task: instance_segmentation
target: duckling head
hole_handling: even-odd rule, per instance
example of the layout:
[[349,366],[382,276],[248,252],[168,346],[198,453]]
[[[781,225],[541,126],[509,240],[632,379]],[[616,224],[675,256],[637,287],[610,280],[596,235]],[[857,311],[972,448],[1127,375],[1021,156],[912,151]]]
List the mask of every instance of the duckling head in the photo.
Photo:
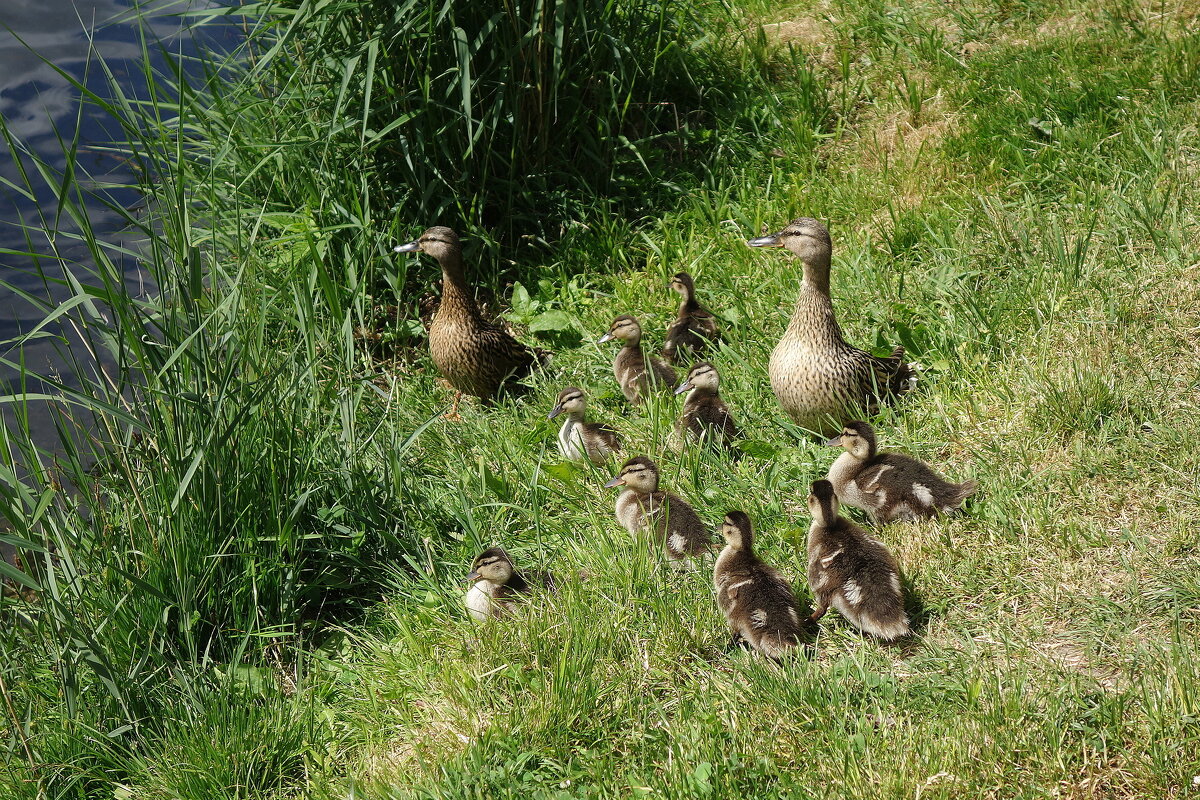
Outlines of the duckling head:
[[842,433],[829,439],[825,444],[828,446],[843,447],[857,460],[867,460],[873,457],[876,451],[876,438],[872,426],[862,421],[855,421],[845,424]]
[[635,457],[628,460],[622,467],[618,475],[604,485],[608,488],[619,486],[626,486],[639,494],[648,494],[657,490],[659,481],[659,471],[656,463],[645,457]]
[[417,240],[404,244],[395,246],[392,251],[397,253],[422,252],[436,259],[440,262],[461,254],[461,246],[459,238],[453,230],[444,226],[435,226],[426,230]]
[[838,519],[840,506],[831,482],[823,479],[812,483],[808,502],[809,510],[815,522],[823,526],[831,525]]
[[547,418],[551,420],[563,413],[570,415],[583,413],[586,406],[585,396],[582,390],[576,387],[567,387],[558,394],[556,404],[549,414]]
[[467,581],[474,582],[482,579],[495,584],[506,584],[513,576],[515,571],[511,560],[504,548],[494,547],[486,550],[474,559],[471,571],[466,578]]
[[670,288],[674,291],[682,296],[686,299],[692,296],[694,292],[694,283],[691,275],[686,272],[679,272],[674,275],[670,282]]
[[814,218],[798,218],[776,233],[747,240],[747,245],[753,247],[781,247],[790,251],[805,263],[820,264],[829,264],[832,247],[830,236],[826,227]]
[[692,389],[706,390],[714,393],[718,392],[719,375],[714,365],[708,362],[700,362],[693,366],[686,378],[675,391],[677,395]]
[[741,511],[728,511],[721,526],[721,532],[728,546],[740,550],[751,551],[753,544],[753,535],[751,522],[747,514]]
[[636,318],[628,315],[622,315],[613,320],[607,333],[597,340],[602,343],[615,339],[620,339],[630,344],[636,344],[640,342],[642,331],[639,323]]

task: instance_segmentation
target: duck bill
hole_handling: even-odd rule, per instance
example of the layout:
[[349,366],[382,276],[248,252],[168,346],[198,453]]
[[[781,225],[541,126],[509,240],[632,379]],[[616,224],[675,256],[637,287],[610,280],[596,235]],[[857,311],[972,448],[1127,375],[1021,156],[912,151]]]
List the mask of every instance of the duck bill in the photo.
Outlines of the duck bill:
[[420,249],[420,245],[419,241],[413,241],[408,243],[399,245],[393,247],[393,252],[398,253],[416,252]]
[[610,341],[615,337],[610,333],[606,333],[598,339],[598,343],[604,343]]
[[782,246],[778,233],[760,237],[747,240],[746,244],[751,247],[778,247]]
[[842,445],[842,438],[840,434],[831,438],[824,442],[824,446],[834,447],[838,447]]
[[561,404],[555,406],[548,415],[547,418],[548,420],[552,420],[563,412],[563,408]]
[[684,381],[679,387],[675,389],[674,394],[677,395],[681,394],[693,388],[690,382]]
[[625,485],[625,479],[621,476],[616,476],[609,481],[605,484],[605,488],[612,488]]
[[477,571],[473,571],[468,574],[464,580],[472,583],[477,581],[483,576]]

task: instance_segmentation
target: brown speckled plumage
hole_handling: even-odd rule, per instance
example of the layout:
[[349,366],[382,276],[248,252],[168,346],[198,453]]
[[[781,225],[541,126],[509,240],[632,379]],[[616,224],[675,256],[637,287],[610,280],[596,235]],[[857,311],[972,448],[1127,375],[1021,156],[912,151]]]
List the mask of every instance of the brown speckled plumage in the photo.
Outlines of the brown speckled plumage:
[[949,483],[921,460],[899,453],[878,453],[874,428],[865,422],[855,421],[847,424],[841,434],[831,439],[827,444],[846,448],[829,469],[828,478],[841,502],[867,511],[876,524],[886,524],[898,520],[912,521],[929,518],[955,510],[976,490],[976,481]]
[[718,340],[719,330],[715,316],[701,305],[696,299],[693,279],[688,272],[679,272],[672,278],[671,288],[682,296],[677,317],[668,329],[662,353],[673,364],[681,364],[703,355]]
[[441,266],[443,277],[442,299],[429,328],[429,346],[433,363],[456,390],[486,400],[492,399],[506,382],[523,378],[529,373],[536,360],[535,353],[499,327],[482,317],[465,278],[459,239],[450,228],[438,226],[427,229],[415,242],[395,248],[397,252],[421,251],[435,258]]
[[616,338],[623,341],[624,345],[615,356],[613,365],[614,375],[626,399],[634,405],[642,405],[653,392],[671,392],[676,380],[675,370],[663,360],[653,356],[645,356],[641,346],[642,329],[637,320],[626,314],[614,319],[607,334],[601,338],[601,342]]
[[709,362],[700,362],[693,367],[676,392],[690,390],[686,398],[681,416],[676,422],[674,440],[680,448],[689,440],[706,440],[730,450],[734,449],[736,440],[741,437],[741,432],[728,406],[719,395],[719,375],[715,367]]
[[715,562],[713,580],[718,606],[726,618],[732,635],[743,640],[761,654],[773,659],[779,659],[795,650],[803,639],[803,622],[798,605],[790,585],[777,571],[760,559],[754,551],[752,527],[748,516],[740,511],[731,511],[726,516],[721,529],[727,543]]
[[748,245],[759,247],[785,247],[802,260],[804,276],[791,321],[770,357],[769,370],[772,387],[781,406],[797,424],[819,434],[827,435],[839,429],[843,423],[874,411],[878,400],[900,394],[910,388],[914,375],[911,365],[905,363],[903,347],[897,347],[890,358],[880,358],[846,344],[835,317],[829,287],[831,241],[827,229],[815,219],[799,218],[778,233],[749,240]]
[[711,556],[711,541],[710,532],[687,501],[675,494],[659,490],[659,470],[654,462],[644,457],[635,457],[626,461],[618,475],[605,486],[625,486],[616,501],[615,512],[617,519],[636,540],[643,531],[651,532],[655,542],[663,547],[664,554],[673,567],[687,569],[695,566],[693,558],[699,556]]
[[807,572],[815,607],[812,618],[815,622],[832,606],[857,628],[885,640],[900,638],[910,633],[909,621],[904,608],[902,585],[898,562],[884,544],[870,536],[860,527],[839,515],[838,501],[829,480],[820,480],[813,483],[808,505],[813,518],[807,540]]

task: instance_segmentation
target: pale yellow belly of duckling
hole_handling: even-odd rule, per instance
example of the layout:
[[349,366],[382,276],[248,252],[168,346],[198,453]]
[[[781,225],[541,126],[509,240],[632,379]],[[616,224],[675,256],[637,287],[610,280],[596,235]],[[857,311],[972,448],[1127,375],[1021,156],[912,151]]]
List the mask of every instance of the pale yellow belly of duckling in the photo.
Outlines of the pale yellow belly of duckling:
[[863,377],[858,373],[862,365],[838,351],[816,350],[785,336],[773,351],[769,365],[769,372],[772,388],[781,406],[796,424],[820,434],[830,434],[840,431],[842,425],[853,418],[862,404],[861,388]]

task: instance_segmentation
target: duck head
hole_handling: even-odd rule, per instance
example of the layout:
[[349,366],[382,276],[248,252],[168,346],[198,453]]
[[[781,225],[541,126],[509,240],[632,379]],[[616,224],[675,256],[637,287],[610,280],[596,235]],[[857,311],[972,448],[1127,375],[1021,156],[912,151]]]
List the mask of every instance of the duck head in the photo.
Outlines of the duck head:
[[505,584],[513,577],[515,570],[510,558],[504,549],[499,547],[494,547],[484,551],[474,560],[471,571],[466,578],[467,581],[474,582],[483,580],[500,585]]
[[752,525],[748,515],[741,511],[729,511],[725,516],[721,528],[721,533],[729,547],[748,551],[752,549],[753,541]]
[[657,490],[659,481],[659,471],[657,465],[651,460],[645,457],[635,457],[628,460],[622,467],[618,475],[604,485],[608,488],[619,486],[626,486],[639,494],[649,494]]
[[607,333],[597,340],[601,343],[616,339],[620,339],[629,344],[639,344],[641,336],[641,328],[639,323],[634,317],[627,315],[622,315],[613,320]]
[[842,447],[857,460],[867,460],[873,457],[876,451],[876,438],[872,426],[865,422],[855,421],[845,424],[842,433],[829,439],[824,443],[828,446]]
[[684,380],[675,391],[676,395],[692,389],[699,389],[717,393],[719,384],[719,375],[715,367],[710,362],[700,362],[693,366]]
[[807,264],[828,264],[832,248],[830,236],[826,227],[814,218],[797,218],[779,232],[747,240],[747,245],[753,247],[769,248],[778,247],[785,248]]
[[547,418],[551,420],[563,413],[571,415],[584,413],[586,402],[583,391],[576,387],[567,387],[559,393],[554,407],[549,414]]
[[838,519],[840,506],[831,482],[823,479],[812,483],[808,503],[809,511],[813,518],[815,523],[824,526],[830,525]]

